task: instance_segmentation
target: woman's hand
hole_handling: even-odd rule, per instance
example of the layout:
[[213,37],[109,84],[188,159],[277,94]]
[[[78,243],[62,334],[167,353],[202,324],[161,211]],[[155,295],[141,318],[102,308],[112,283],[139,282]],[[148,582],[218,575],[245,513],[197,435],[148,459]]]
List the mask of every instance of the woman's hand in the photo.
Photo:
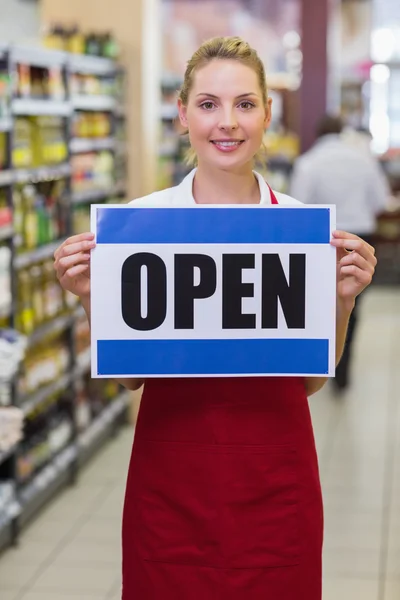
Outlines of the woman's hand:
[[82,234],[73,236],[67,239],[54,253],[55,262],[54,267],[56,271],[58,280],[63,288],[82,298],[90,296],[90,251],[95,247],[94,234],[90,233],[84,233]]
[[346,309],[351,310],[354,306],[355,298],[371,283],[377,262],[375,255],[375,249],[370,245],[359,237],[353,234],[342,231],[334,231],[331,243],[337,250],[337,295],[338,299]]

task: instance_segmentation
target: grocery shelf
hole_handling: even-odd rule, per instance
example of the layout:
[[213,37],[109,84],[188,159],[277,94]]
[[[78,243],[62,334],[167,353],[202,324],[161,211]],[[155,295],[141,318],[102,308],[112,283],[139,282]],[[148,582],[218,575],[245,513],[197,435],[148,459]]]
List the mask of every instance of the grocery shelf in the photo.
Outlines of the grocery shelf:
[[29,98],[19,98],[13,100],[11,105],[13,114],[16,115],[41,116],[45,115],[54,116],[63,116],[67,117],[71,114],[72,108],[70,103],[66,101],[52,100],[45,100]]
[[18,443],[12,446],[8,449],[4,451],[1,451],[0,449],[0,465],[10,457],[14,454],[18,446]]
[[15,63],[26,64],[43,68],[62,67],[65,65],[67,58],[67,53],[60,51],[38,47],[34,47],[14,46],[16,47],[11,47],[10,54],[11,61]]
[[36,475],[32,481],[21,488],[19,496],[21,507],[20,522],[22,525],[29,520],[32,515],[48,500],[54,495],[56,491],[70,479],[70,470],[72,463],[76,460],[78,452],[76,445],[72,443],[63,450],[45,467]]
[[128,405],[130,397],[128,391],[122,393],[104,409],[100,415],[91,423],[85,431],[78,436],[78,459],[81,464],[88,459],[103,440],[107,438],[118,420],[122,417]]
[[34,168],[22,169],[17,169],[14,171],[13,178],[14,182],[18,183],[46,181],[57,179],[59,179],[70,176],[71,172],[71,167],[69,163],[63,163],[56,165],[52,165]]
[[[6,530],[11,524],[14,518],[20,515],[21,509],[21,505],[16,501],[10,503],[0,511],[0,539],[2,533],[6,531]],[[0,550],[3,546],[0,540]]]
[[[47,279],[22,271],[28,267],[52,259],[55,251],[67,237],[24,251],[37,234],[37,240],[44,241],[45,229],[56,215],[63,219],[63,237],[72,235],[90,202],[102,201],[125,193],[127,183],[120,181],[124,172],[123,164],[116,165],[120,174],[115,184],[112,176],[99,182],[109,187],[73,193],[75,172],[79,170],[80,153],[108,150],[119,157],[118,163],[124,162],[127,147],[120,132],[122,122],[116,119],[125,117],[127,109],[122,97],[121,69],[114,61],[101,57],[78,55],[35,47],[31,48],[0,44],[0,54],[4,61],[4,71],[16,77],[15,86],[8,93],[9,112],[3,112],[0,118],[0,130],[3,134],[7,169],[0,170],[0,190],[8,203],[21,192],[24,201],[11,207],[14,220],[19,207],[21,219],[38,204],[36,194],[44,197],[49,210],[42,221],[32,219],[32,228],[23,230],[21,237],[10,222],[0,227],[0,243],[9,245],[12,251],[9,277],[12,296],[8,304],[0,307],[0,318],[10,320],[10,327],[20,317],[24,302],[31,301],[33,311],[32,285],[39,285],[39,293],[48,294]],[[12,543],[16,543],[25,523],[64,485],[73,481],[79,466],[87,460],[115,430],[120,422],[128,401],[128,394],[123,394],[106,403],[104,411],[79,435],[77,418],[72,414],[71,442],[52,457],[40,471],[24,482],[18,479],[17,458],[22,448],[21,443],[0,454],[0,462],[7,471],[16,491],[16,501],[0,509],[0,550]],[[74,404],[75,378],[83,387],[82,401],[90,403],[92,396],[91,387],[83,376],[90,376],[91,360],[90,347],[77,356],[77,351],[85,336],[85,329],[78,326],[78,319],[86,314],[80,305],[70,305],[69,296],[65,296],[65,312],[40,325],[27,338],[27,345],[34,364],[45,363],[47,354],[44,349],[54,350],[52,335],[57,346],[53,352],[62,351],[69,368],[54,381],[25,394],[18,393],[18,379],[14,378],[7,399],[11,406],[19,407],[25,419],[32,419],[49,404],[58,415],[59,406],[56,400],[62,395]],[[63,163],[31,168],[17,168],[18,157],[13,150],[20,136],[36,156],[47,155],[49,163],[57,154],[57,148],[52,152],[46,131],[35,139],[35,129],[18,117],[62,117],[53,122],[58,143],[67,149]],[[107,112],[112,134],[100,138],[71,138],[76,118],[93,117],[90,111]],[[94,83],[97,76],[98,84],[99,95],[74,94],[73,90],[84,91],[74,86]],[[25,202],[24,191],[16,188],[20,184],[32,184],[32,202]],[[35,73],[18,69],[16,65],[29,65],[43,69]],[[115,89],[103,87],[112,83],[101,79],[115,76]],[[99,392],[103,399],[110,398],[105,387],[99,386]],[[75,210],[75,203],[83,203],[82,209]],[[52,77],[51,70],[57,71],[53,80],[46,80]],[[42,125],[39,119],[33,119],[34,124]],[[85,116],[78,111],[89,111]],[[43,80],[35,82],[33,76]],[[38,96],[39,82],[42,87]]]
[[176,105],[174,104],[163,103],[161,106],[161,119],[166,120],[174,120],[178,115],[178,110]]
[[0,132],[7,132],[11,131],[12,127],[12,122],[11,118],[5,118],[7,117],[3,118],[0,118]]
[[70,72],[75,73],[93,75],[102,76],[114,74],[116,71],[116,66],[114,61],[106,58],[80,54],[74,54],[69,57],[68,66]]
[[11,304],[8,304],[4,305],[0,305],[0,318],[10,317],[12,310]]
[[36,263],[44,260],[53,256],[55,251],[58,247],[61,244],[65,241],[65,237],[61,239],[53,242],[40,247],[34,250],[19,255],[15,258],[14,265],[16,269],[21,269],[29,266]]
[[13,181],[14,175],[12,170],[2,170],[4,171],[0,171],[0,186],[5,186],[10,185]]
[[112,150],[116,147],[116,143],[115,138],[111,137],[107,137],[105,138],[73,138],[70,143],[70,149],[71,153],[77,153],[92,152],[104,150]]
[[126,116],[127,110],[125,106],[121,104],[116,104],[114,108],[114,113],[116,117],[121,118],[125,118]]
[[25,417],[43,402],[52,396],[68,388],[71,383],[72,378],[70,374],[67,374],[62,376],[56,381],[41,388],[36,392],[29,394],[20,398],[18,405],[22,410]]
[[115,107],[116,103],[115,99],[111,96],[99,95],[76,95],[72,97],[72,105],[75,110],[98,111],[113,111]]
[[28,341],[28,347],[32,347],[36,345],[42,341],[49,336],[55,334],[60,333],[65,330],[72,325],[73,319],[72,315],[61,315],[46,323],[40,326],[29,336]]
[[12,225],[6,225],[4,226],[0,226],[0,242],[4,240],[6,240],[12,238],[14,233],[14,230]]
[[119,186],[115,186],[110,188],[100,189],[87,190],[79,192],[74,192],[71,199],[73,204],[78,204],[89,203],[109,197],[119,193]]
[[89,371],[91,367],[91,349],[90,347],[76,356],[76,365],[74,371],[74,378],[78,378],[82,377],[85,373]]

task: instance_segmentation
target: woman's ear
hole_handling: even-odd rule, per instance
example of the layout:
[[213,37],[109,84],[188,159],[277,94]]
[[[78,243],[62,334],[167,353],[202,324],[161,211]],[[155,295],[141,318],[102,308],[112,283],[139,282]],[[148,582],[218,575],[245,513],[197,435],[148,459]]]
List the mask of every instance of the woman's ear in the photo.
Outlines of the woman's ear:
[[272,98],[268,97],[267,102],[265,106],[265,115],[264,126],[266,131],[269,127],[271,122],[272,116],[272,102],[273,102]]
[[178,102],[178,109],[179,119],[182,126],[186,129],[188,128],[187,113],[187,108],[183,103],[181,99],[179,97]]

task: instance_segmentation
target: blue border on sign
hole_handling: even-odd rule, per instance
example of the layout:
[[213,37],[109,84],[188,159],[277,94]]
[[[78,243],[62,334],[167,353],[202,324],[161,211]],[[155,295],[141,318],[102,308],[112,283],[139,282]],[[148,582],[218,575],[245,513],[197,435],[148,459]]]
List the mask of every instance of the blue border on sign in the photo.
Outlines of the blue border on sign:
[[298,374],[313,374],[327,375],[329,370],[329,339],[248,339],[188,340],[180,339],[178,340],[97,340],[97,351],[98,374],[106,376],[120,375],[129,377],[135,374],[146,376],[174,375],[178,376],[193,375],[256,375],[279,373],[283,375]]
[[128,207],[120,208],[98,208],[97,209],[97,244],[326,244],[330,242],[330,208],[309,208],[305,207],[293,208],[262,208],[258,210],[251,208],[141,208]]

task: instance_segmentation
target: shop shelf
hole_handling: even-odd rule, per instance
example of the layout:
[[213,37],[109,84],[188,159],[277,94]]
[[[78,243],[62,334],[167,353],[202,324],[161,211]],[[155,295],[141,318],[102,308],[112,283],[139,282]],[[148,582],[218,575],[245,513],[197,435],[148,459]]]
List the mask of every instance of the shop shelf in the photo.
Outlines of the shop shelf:
[[113,111],[115,107],[116,103],[115,99],[111,96],[101,95],[76,95],[72,97],[72,105],[75,110],[92,111]]
[[[21,510],[21,506],[17,501],[13,501],[0,511],[0,534],[11,524],[12,520],[20,514]],[[0,549],[2,546],[0,542]]]
[[125,118],[126,116],[127,110],[125,106],[121,104],[117,103],[114,108],[114,113],[116,117],[121,118]]
[[43,469],[36,475],[32,481],[22,487],[19,494],[21,509],[20,520],[23,525],[32,515],[43,506],[48,499],[52,497],[61,486],[66,483],[69,477],[71,464],[76,460],[78,454],[76,445],[72,443],[63,450]]
[[73,317],[70,315],[61,315],[37,328],[28,339],[28,346],[32,347],[43,341],[46,338],[51,335],[63,332],[65,330],[72,325],[73,321]]
[[87,429],[78,436],[79,460],[83,462],[92,454],[102,441],[109,436],[117,421],[121,418],[127,407],[130,399],[129,392],[123,392],[104,409],[100,415],[89,425]]
[[4,118],[0,118],[0,132],[7,132],[11,131],[12,127],[12,122],[11,118],[2,117]]
[[106,58],[79,54],[71,55],[68,61],[68,67],[70,72],[84,74],[101,76],[110,75],[116,72],[116,66],[114,61]]
[[0,449],[0,465],[14,454],[18,446],[18,444],[16,444],[4,451],[1,451]]
[[69,177],[71,173],[71,167],[69,163],[62,163],[58,165],[24,169],[16,169],[14,172],[14,181],[17,183],[34,182],[45,181]]
[[13,181],[14,175],[12,170],[2,170],[4,171],[0,171],[0,186],[4,186],[11,185]]
[[29,98],[20,98],[12,100],[12,111],[14,115],[43,116],[41,115],[62,116],[66,117],[70,116],[72,108],[70,102],[55,100],[45,100]]
[[6,240],[11,238],[13,237],[14,231],[12,225],[7,225],[3,226],[0,226],[0,241]]
[[14,263],[14,267],[17,269],[21,269],[29,266],[36,263],[44,260],[53,256],[55,251],[58,247],[66,238],[62,238],[49,244],[42,246],[34,250],[27,252],[16,257]]
[[76,359],[76,366],[74,370],[74,374],[75,378],[79,378],[89,371],[91,367],[91,349],[90,347],[79,354]]
[[29,394],[20,398],[18,405],[22,410],[25,416],[26,416],[43,402],[55,394],[64,390],[67,389],[71,382],[71,374],[67,374],[62,376],[56,381],[43,387],[36,392]]
[[164,120],[174,120],[178,115],[178,110],[176,105],[172,103],[163,103],[161,106],[161,119]]
[[11,61],[15,63],[25,64],[45,68],[59,67],[61,68],[65,66],[67,59],[67,55],[65,52],[37,47],[33,47],[15,46],[16,47],[11,47],[10,54]]
[[10,317],[12,310],[11,304],[7,304],[3,305],[0,305],[0,318]]
[[87,190],[79,192],[72,193],[72,203],[77,204],[96,202],[97,200],[101,200],[105,198],[110,197],[118,193],[117,186],[111,188],[99,189]]
[[112,150],[115,148],[116,144],[115,138],[111,137],[107,137],[105,138],[73,138],[70,143],[70,149],[71,153],[79,153],[92,152],[104,150]]

